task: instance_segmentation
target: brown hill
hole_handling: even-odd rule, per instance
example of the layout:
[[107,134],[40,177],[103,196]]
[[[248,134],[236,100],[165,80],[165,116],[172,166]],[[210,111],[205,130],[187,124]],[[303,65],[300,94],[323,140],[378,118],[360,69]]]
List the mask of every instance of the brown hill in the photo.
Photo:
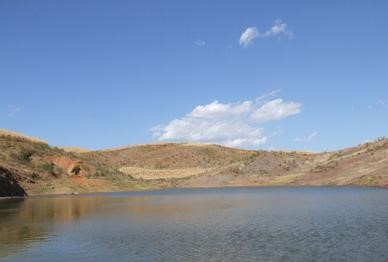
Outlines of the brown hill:
[[324,154],[320,154],[308,168],[308,171],[302,176],[296,178],[294,182],[298,184],[315,185],[319,185],[323,184],[328,185],[362,185],[388,187],[388,138],[380,138],[371,143],[368,143],[355,147]]
[[14,136],[6,134],[0,134],[0,192],[9,192],[7,193],[1,193],[1,196],[20,195],[21,193],[4,182],[13,180],[12,185],[16,184],[24,190],[30,195],[39,194],[67,193],[80,192],[94,192],[122,190],[122,184],[126,190],[138,188],[142,188],[143,183],[136,181],[132,178],[111,167],[104,165],[93,159],[85,157],[79,153],[67,152],[60,148],[52,147],[45,143],[34,140],[21,136]]
[[34,137],[25,135],[17,132],[4,129],[1,129],[0,127],[0,136],[4,137],[5,136],[17,138],[22,138],[29,141],[34,142],[36,142],[47,143],[47,142],[41,139]]
[[380,139],[374,142],[343,150],[327,153],[283,152],[243,150],[214,145],[180,144],[169,143],[134,146],[110,150],[92,151],[65,150],[50,146],[41,140],[3,132],[0,136],[0,196],[21,195],[25,191],[28,195],[41,194],[139,190],[143,189],[181,187],[247,186],[288,185],[360,185],[388,187],[388,139]]

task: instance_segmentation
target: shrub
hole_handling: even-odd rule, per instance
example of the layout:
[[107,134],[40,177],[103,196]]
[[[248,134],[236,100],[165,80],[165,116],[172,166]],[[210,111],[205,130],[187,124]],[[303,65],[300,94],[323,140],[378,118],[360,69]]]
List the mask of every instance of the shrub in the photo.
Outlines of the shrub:
[[41,167],[41,169],[49,173],[55,177],[58,177],[63,174],[63,170],[60,168],[56,166],[52,163],[44,163]]
[[51,163],[50,163],[46,162],[48,163],[44,163],[41,167],[43,170],[48,172],[51,173],[54,171],[54,165]]
[[76,175],[78,175],[80,173],[81,169],[82,168],[78,165],[77,165],[73,167],[71,171],[71,173],[72,173]]
[[18,159],[20,162],[27,163],[31,162],[31,158],[34,153],[34,151],[30,150],[22,150],[18,156]]

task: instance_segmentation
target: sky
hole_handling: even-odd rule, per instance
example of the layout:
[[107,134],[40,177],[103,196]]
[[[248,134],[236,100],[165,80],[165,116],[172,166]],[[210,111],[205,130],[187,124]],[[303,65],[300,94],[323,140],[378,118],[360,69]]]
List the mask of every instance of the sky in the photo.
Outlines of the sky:
[[214,143],[250,149],[328,151],[356,145],[388,134],[388,15],[388,1],[383,0],[269,1],[178,0],[82,1],[2,0],[0,4],[0,127],[41,138],[56,146],[74,146],[95,149],[154,142],[181,142]]

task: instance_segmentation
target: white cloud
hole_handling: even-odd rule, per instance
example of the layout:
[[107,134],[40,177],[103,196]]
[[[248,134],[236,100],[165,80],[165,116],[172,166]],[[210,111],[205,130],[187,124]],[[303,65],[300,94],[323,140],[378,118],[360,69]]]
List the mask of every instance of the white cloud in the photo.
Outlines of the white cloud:
[[257,27],[248,27],[248,28],[244,30],[240,37],[239,44],[244,47],[246,47],[251,44],[252,44],[254,39],[258,38],[277,37],[284,36],[290,39],[294,38],[293,37],[293,32],[288,30],[287,25],[287,23],[285,23],[280,19],[276,19],[272,27],[266,31],[261,33],[258,29]]
[[379,99],[378,101],[373,104],[369,105],[368,108],[370,110],[381,111],[388,108],[388,99]]
[[276,19],[272,27],[268,30],[259,36],[264,37],[266,37],[283,35],[291,39],[292,37],[293,39],[293,32],[289,31],[287,28],[287,23],[285,23],[280,19]]
[[222,117],[226,115],[230,115],[230,116],[243,114],[242,113],[250,111],[252,107],[252,102],[250,101],[246,101],[241,103],[229,104],[224,104],[217,102],[219,101],[215,101],[205,106],[200,105],[193,109],[193,110],[190,114],[190,116],[198,118],[213,118]]
[[313,140],[318,134],[318,132],[316,131],[313,132],[305,136],[301,137],[297,137],[292,140],[297,143],[300,142],[309,142]]
[[388,100],[381,99],[379,100],[375,103],[379,106],[384,107],[388,106]]
[[8,117],[10,118],[14,117],[14,116],[22,111],[22,108],[19,106],[12,105],[10,106],[9,107]]
[[265,101],[271,97],[269,95],[253,101],[249,101],[230,103],[222,103],[215,101],[206,105],[200,105],[194,108],[191,112],[180,118],[172,120],[166,125],[162,125],[155,127],[151,130],[153,134],[158,140],[163,141],[193,142],[208,143],[212,143],[235,147],[247,147],[258,146],[266,143],[268,138],[264,135],[263,130],[262,123],[272,121],[277,121],[300,112],[301,104],[293,102],[285,102],[281,99],[272,99]]
[[195,45],[199,47],[202,47],[206,45],[206,42],[203,40],[198,39],[198,40],[195,41]]
[[252,41],[256,38],[260,36],[260,34],[257,28],[255,27],[249,27],[241,34],[239,42],[241,46],[245,47],[252,43]]
[[275,99],[266,103],[255,111],[252,115],[252,118],[261,123],[273,120],[280,120],[289,116],[297,114],[301,112],[301,105],[300,103],[290,102],[284,102],[282,98],[281,100],[279,97],[279,99]]

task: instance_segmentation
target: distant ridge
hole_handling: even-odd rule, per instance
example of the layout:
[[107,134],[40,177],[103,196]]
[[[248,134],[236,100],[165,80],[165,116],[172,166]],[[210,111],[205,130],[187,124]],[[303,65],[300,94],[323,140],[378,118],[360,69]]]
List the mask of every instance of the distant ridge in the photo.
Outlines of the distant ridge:
[[28,140],[32,142],[46,143],[47,145],[47,142],[39,138],[34,137],[30,136],[24,134],[9,130],[0,128],[0,135],[7,136],[9,136],[17,138],[22,138]]
[[66,152],[81,153],[91,152],[89,151],[91,150],[87,149],[78,147],[61,147],[61,149],[62,149]]

